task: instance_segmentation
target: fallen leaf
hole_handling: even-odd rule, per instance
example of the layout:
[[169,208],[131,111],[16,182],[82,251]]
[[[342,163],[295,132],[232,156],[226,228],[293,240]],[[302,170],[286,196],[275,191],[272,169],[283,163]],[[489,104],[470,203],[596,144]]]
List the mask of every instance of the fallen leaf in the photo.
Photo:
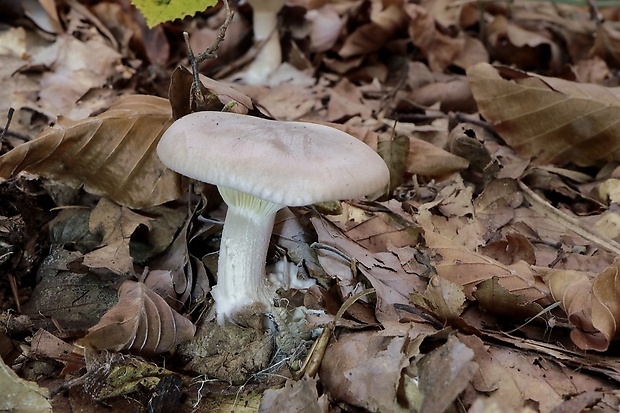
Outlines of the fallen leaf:
[[620,137],[615,126],[620,113],[620,89],[590,84],[580,84],[560,79],[536,75],[505,68],[496,69],[485,62],[469,68],[467,72],[471,87],[480,112],[510,146],[522,156],[529,157],[538,164],[550,163],[563,164],[572,162],[581,166],[589,166],[602,159],[611,159],[620,145]]
[[466,295],[471,299],[478,283],[498,276],[500,284],[509,291],[524,296],[527,302],[539,301],[548,303],[550,296],[548,289],[536,272],[524,260],[511,265],[505,265],[486,256],[469,250],[443,235],[434,231],[434,226],[421,215],[417,220],[424,230],[424,236],[427,246],[434,252],[433,261],[438,274],[446,279],[463,286]]
[[467,385],[478,369],[478,364],[473,361],[474,353],[471,349],[462,343],[455,336],[449,336],[447,343],[424,356],[418,363],[419,373],[419,386],[424,395],[424,400],[420,411],[427,413],[444,413],[452,403]]
[[87,192],[106,197],[120,204],[135,208],[142,208],[157,205],[179,198],[182,192],[180,176],[167,168],[159,161],[155,151],[158,140],[172,121],[168,100],[153,96],[135,95],[121,98],[107,111],[95,117],[75,122],[62,118],[56,126],[45,130],[34,140],[20,145],[0,158],[0,179],[5,180],[25,171],[76,187],[83,186]]
[[406,17],[403,12],[402,8],[395,5],[390,5],[384,9],[372,14],[371,15],[371,22],[360,26],[352,33],[347,37],[343,45],[337,53],[344,58],[348,58],[360,55],[372,53],[380,49],[390,37],[406,23]]
[[90,214],[89,227],[90,232],[94,234],[101,234],[103,239],[101,247],[83,256],[83,264],[91,268],[106,268],[117,274],[133,274],[134,270],[129,244],[131,236],[138,226],[143,225],[148,227],[150,218],[137,214],[126,207],[122,207],[102,197],[97,205]]
[[447,176],[455,172],[461,171],[467,168],[469,163],[466,159],[452,154],[432,144],[416,138],[410,138],[409,154],[406,169],[409,173],[427,176],[436,176],[440,177]]
[[40,387],[35,383],[19,378],[15,372],[7,366],[0,357],[0,385],[3,393],[0,399],[0,410],[6,411],[30,413],[41,412],[41,413],[52,412],[52,407],[48,398],[48,391]]
[[375,332],[358,332],[353,334],[344,334],[328,346],[319,373],[321,381],[330,393],[339,400],[365,409],[372,412],[404,412],[408,410],[398,403],[397,393],[401,379],[401,372],[409,363],[406,352],[406,342],[404,337],[387,337]]
[[534,302],[529,302],[521,295],[510,292],[500,284],[497,276],[478,283],[474,296],[480,304],[482,308],[494,314],[502,316],[506,319],[527,320],[532,317],[539,315],[543,319],[548,319],[548,314],[538,315],[544,311],[542,306]]
[[462,397],[466,400],[473,400],[482,397],[494,402],[500,407],[501,412],[513,410],[518,411],[531,404],[538,407],[539,412],[550,412],[552,408],[561,402],[563,395],[573,394],[577,383],[573,383],[570,369],[564,370],[557,368],[552,358],[548,361],[538,355],[514,350],[510,348],[486,343],[476,336],[459,335],[459,341],[475,352],[474,360],[479,368],[471,382],[471,386]]
[[521,27],[515,22],[502,15],[497,15],[489,26],[486,31],[486,36],[492,57],[507,64],[512,64],[522,68],[538,68],[542,66],[555,72],[559,71],[561,64],[561,55],[559,46],[555,43],[550,35],[541,30],[541,33]]
[[435,274],[430,280],[427,288],[423,295],[412,294],[411,302],[427,309],[440,320],[454,327],[466,324],[460,320],[460,316],[466,305],[466,298],[462,286],[456,284]]
[[329,404],[326,394],[319,397],[317,389],[318,380],[306,376],[297,381],[288,380],[282,388],[276,390],[272,389],[266,390],[263,395],[258,412],[261,413],[284,412],[295,413],[327,413]]
[[373,253],[354,241],[350,239],[333,224],[323,219],[312,217],[311,221],[317,233],[319,243],[336,248],[342,255],[333,253],[328,249],[317,249],[317,255],[321,264],[327,273],[336,279],[343,297],[348,297],[360,291],[360,281],[357,273],[352,273],[352,261],[356,262],[355,266],[377,291],[377,301],[376,312],[377,318],[382,324],[399,319],[393,304],[397,303],[408,304],[410,293],[421,292],[425,287],[425,281],[415,274],[407,273],[402,267],[399,257],[393,252],[383,252]]
[[428,59],[430,68],[435,72],[441,72],[454,62],[462,52],[465,46],[465,42],[464,38],[452,38],[442,33],[436,29],[434,18],[426,9],[419,5],[411,3],[407,3],[404,7],[404,9],[409,18],[408,29],[410,38],[413,44],[419,48]]
[[102,317],[98,324],[90,328],[87,335],[79,341],[80,345],[98,350],[122,351],[127,350],[133,353],[148,356],[172,351],[178,344],[193,338],[195,331],[195,326],[188,320],[172,309],[163,299],[140,282],[125,281],[119,289],[119,302]]
[[616,259],[613,264],[592,279],[583,273],[572,271],[561,271],[547,270],[546,280],[555,299],[560,301],[571,322],[576,328],[571,331],[571,339],[581,349],[591,349],[599,351],[605,351],[611,342],[618,334],[618,325],[620,321],[620,293],[619,282],[620,260]]

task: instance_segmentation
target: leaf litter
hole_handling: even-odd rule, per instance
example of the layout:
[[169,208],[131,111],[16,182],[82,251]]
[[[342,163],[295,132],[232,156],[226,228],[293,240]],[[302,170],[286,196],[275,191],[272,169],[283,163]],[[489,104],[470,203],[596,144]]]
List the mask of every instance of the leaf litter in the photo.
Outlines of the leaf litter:
[[[215,277],[222,208],[213,187],[188,181],[163,167],[153,152],[159,137],[172,120],[191,111],[191,70],[173,67],[186,62],[176,50],[185,50],[179,26],[196,42],[202,36],[215,36],[225,14],[219,6],[194,17],[196,24],[169,23],[150,29],[125,2],[101,1],[86,5],[71,1],[63,8],[48,7],[34,15],[16,8],[40,30],[9,21],[2,31],[2,100],[17,109],[4,136],[0,161],[0,268],[7,281],[2,283],[2,309],[21,308],[39,330],[32,342],[23,340],[24,331],[1,331],[0,339],[17,340],[30,357],[22,360],[2,351],[3,361],[26,378],[53,389],[53,395],[32,396],[59,409],[66,393],[73,405],[95,409],[92,400],[104,400],[112,406],[165,405],[156,392],[178,387],[172,408],[238,410],[243,403],[253,411],[442,411],[501,412],[615,411],[620,367],[615,359],[620,311],[618,307],[617,140],[614,134],[618,59],[618,8],[600,8],[601,19],[579,7],[545,2],[472,3],[375,1],[303,2],[285,8],[280,17],[286,63],[263,85],[241,85],[222,78],[243,67],[244,33],[251,25],[249,7],[240,5],[218,58],[202,64],[201,89],[212,111],[231,105],[235,112],[284,120],[306,120],[334,125],[361,139],[383,156],[392,175],[389,189],[374,198],[284,211],[275,229],[269,266],[298,272],[318,282],[310,288],[283,292],[275,320],[294,320],[295,339],[274,338],[249,317],[245,326],[214,329],[210,293]],[[28,375],[27,363],[49,369],[61,362],[65,370],[47,374],[48,382]],[[16,394],[34,394],[30,384],[6,376]],[[20,228],[36,228],[50,237],[19,237]],[[305,357],[312,369],[296,374]]]

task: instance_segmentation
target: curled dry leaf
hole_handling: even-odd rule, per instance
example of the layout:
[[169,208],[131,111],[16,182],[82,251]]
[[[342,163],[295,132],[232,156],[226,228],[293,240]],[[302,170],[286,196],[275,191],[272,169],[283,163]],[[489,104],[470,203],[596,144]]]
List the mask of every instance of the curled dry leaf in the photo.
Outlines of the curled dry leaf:
[[188,320],[175,311],[159,296],[141,282],[125,281],[119,289],[119,302],[102,317],[98,324],[89,329],[88,334],[80,340],[80,344],[98,350],[104,350],[119,351],[124,350],[143,355],[151,355],[164,353],[172,350],[180,343],[191,339],[195,333],[195,326]]
[[35,139],[17,147],[0,158],[0,180],[5,180],[25,171],[76,187],[83,186],[86,191],[112,200],[119,204],[135,208],[142,208],[161,204],[181,197],[181,177],[159,162],[155,149],[160,137],[172,121],[170,105],[168,100],[152,96],[134,95],[120,98],[110,109],[94,117],[77,121],[61,118],[56,126],[45,130]]
[[508,144],[520,155],[531,158],[537,163],[574,163],[581,166],[593,165],[596,161],[607,158],[613,158],[620,145],[620,133],[617,127],[617,120],[620,115],[620,89],[590,84],[580,84],[556,78],[540,76],[502,67],[498,70],[485,62],[469,68],[467,72],[473,94],[480,112]]
[[618,335],[618,326],[620,322],[620,260],[616,259],[613,264],[609,266],[601,273],[592,279],[585,273],[577,271],[563,270],[553,270],[541,267],[538,272],[542,273],[555,299],[561,303],[571,322],[575,327],[571,332],[571,340],[581,349],[603,351],[607,350],[611,341]]

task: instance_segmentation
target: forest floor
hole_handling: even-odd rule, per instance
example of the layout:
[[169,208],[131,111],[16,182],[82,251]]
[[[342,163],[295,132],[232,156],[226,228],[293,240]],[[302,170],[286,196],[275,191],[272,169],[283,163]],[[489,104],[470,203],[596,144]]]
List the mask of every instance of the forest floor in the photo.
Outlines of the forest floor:
[[[620,405],[620,354],[616,338],[620,333],[620,88],[620,7],[528,1],[293,0],[277,16],[283,63],[261,83],[248,84],[247,67],[261,50],[252,41],[252,10],[248,4],[230,4],[234,15],[221,40],[221,29],[230,13],[220,4],[194,16],[150,27],[128,0],[31,0],[0,3],[0,124],[2,128],[0,162],[0,410],[27,412],[179,411],[214,412],[617,412]],[[216,282],[219,241],[226,207],[212,185],[191,181],[162,166],[154,148],[172,121],[195,110],[232,111],[245,116],[326,124],[351,134],[378,152],[390,170],[389,187],[366,198],[281,209],[277,217],[267,259],[304,277],[282,292],[270,316],[278,327],[265,330],[259,314],[245,314],[243,322],[221,326],[214,319],[211,291]],[[204,103],[195,102],[188,45],[196,55],[216,45],[216,54],[198,64]]]

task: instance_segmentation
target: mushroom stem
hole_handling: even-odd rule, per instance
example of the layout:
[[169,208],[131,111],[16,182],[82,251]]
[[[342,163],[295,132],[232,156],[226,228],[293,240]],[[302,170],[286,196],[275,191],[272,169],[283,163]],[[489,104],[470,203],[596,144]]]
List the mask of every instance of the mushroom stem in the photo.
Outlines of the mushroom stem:
[[218,267],[218,277],[217,284],[212,291],[218,323],[223,325],[225,320],[234,318],[235,313],[250,305],[263,304],[265,312],[269,312],[272,306],[275,289],[268,282],[265,274],[266,256],[276,214],[283,206],[229,188],[217,187],[228,207],[221,240]]
[[255,42],[265,41],[265,43],[246,72],[245,79],[248,83],[254,83],[258,84],[266,82],[269,76],[282,62],[282,53],[279,32],[277,27],[278,17],[278,13],[284,4],[284,0],[253,0],[249,1],[253,8],[253,22],[254,38]]

